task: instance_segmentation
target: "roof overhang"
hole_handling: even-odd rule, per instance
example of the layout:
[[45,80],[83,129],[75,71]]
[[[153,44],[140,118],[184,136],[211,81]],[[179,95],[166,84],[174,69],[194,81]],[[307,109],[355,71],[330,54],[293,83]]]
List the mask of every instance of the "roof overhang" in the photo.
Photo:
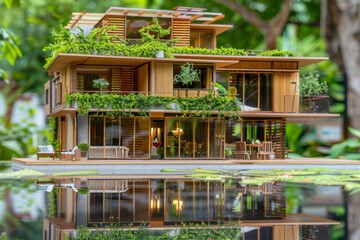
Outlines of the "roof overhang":
[[329,58],[327,57],[294,57],[272,56],[235,56],[213,55],[203,55],[179,54],[175,54],[173,55],[177,58],[187,58],[206,59],[219,60],[217,59],[227,60],[231,59],[231,60],[239,62],[240,61],[245,61],[250,62],[252,61],[257,62],[261,61],[268,62],[297,62],[299,68],[310,65],[329,60]]
[[190,62],[201,64],[215,64],[216,68],[220,68],[238,62],[230,59],[221,59],[183,58],[147,58],[137,57],[115,56],[96,55],[80,54],[67,54],[63,53],[58,55],[52,62],[46,70],[49,72],[59,72],[65,67],[70,64],[87,65],[110,66],[131,66],[138,67],[144,64],[152,62],[162,62],[181,63]]
[[332,118],[336,118],[340,117],[340,114],[324,113],[277,113],[271,112],[249,111],[242,111],[240,115],[241,115],[242,118],[285,118],[287,123],[295,123],[312,124],[319,120],[319,119]]
[[79,12],[75,12],[72,14],[72,18],[69,22],[66,27],[70,29],[77,25],[82,26],[86,25],[94,27],[95,25],[105,17],[110,15],[113,16],[135,16],[150,17],[154,18],[158,17],[177,18],[188,18],[192,22],[196,23],[209,24],[214,22],[220,19],[224,18],[224,14],[220,13],[208,12],[204,8],[182,7],[177,7],[172,10],[147,9],[139,8],[111,7],[104,13],[86,13],[85,11]]
[[232,28],[233,26],[234,25],[216,24],[191,24],[190,27],[191,30],[213,30],[216,36]]

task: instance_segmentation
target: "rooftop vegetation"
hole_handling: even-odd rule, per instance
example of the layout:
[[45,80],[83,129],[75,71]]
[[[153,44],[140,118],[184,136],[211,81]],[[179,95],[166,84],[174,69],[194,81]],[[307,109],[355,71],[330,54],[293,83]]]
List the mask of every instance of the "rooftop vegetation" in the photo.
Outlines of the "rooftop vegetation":
[[[189,47],[172,47],[172,44],[178,39],[163,41],[154,36],[161,36],[170,32],[167,28],[161,30],[157,27],[155,17],[153,25],[147,26],[142,29],[141,33],[142,38],[140,43],[133,45],[127,44],[124,40],[117,37],[108,35],[106,31],[115,29],[112,27],[94,28],[88,35],[82,28],[78,27],[73,32],[63,26],[52,32],[54,42],[45,47],[42,51],[49,52],[49,55],[46,59],[45,68],[47,68],[59,53],[87,54],[98,55],[117,56],[140,57],[155,57],[156,51],[161,50],[165,52],[165,57],[172,58],[174,54],[188,54],[211,55],[245,56],[252,51],[242,49],[228,48],[223,47],[212,49]],[[287,50],[270,50],[260,52],[256,55],[263,56],[293,56],[293,53]]]
[[73,94],[65,96],[66,104],[70,106],[72,102],[77,102],[79,115],[84,115],[88,113],[90,109],[107,110],[106,114],[114,116],[134,116],[135,112],[142,116],[148,116],[151,109],[156,108],[162,108],[165,110],[174,110],[180,112],[182,116],[194,116],[203,118],[212,116],[216,113],[218,117],[223,117],[226,112],[230,118],[239,119],[241,108],[236,97],[228,96],[213,96],[210,94],[205,97],[193,98],[148,96],[141,94],[132,93],[127,95],[109,94],[91,94],[73,93]]

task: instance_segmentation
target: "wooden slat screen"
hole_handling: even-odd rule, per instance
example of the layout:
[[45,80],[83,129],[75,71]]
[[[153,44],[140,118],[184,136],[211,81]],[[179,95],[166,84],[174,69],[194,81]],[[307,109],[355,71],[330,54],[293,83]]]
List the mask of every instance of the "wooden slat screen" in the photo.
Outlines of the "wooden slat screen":
[[[108,30],[108,35],[112,36],[116,36],[122,39],[125,39],[125,17],[121,16],[108,16],[103,22],[103,27],[108,26],[106,27],[114,26],[117,28],[113,30]],[[119,41],[114,41],[117,42]]]
[[172,35],[173,39],[178,39],[180,40],[173,45],[175,46],[190,46],[190,20],[188,19],[173,19],[172,26]]
[[111,69],[111,91],[118,92],[120,92],[122,90],[121,87],[121,69],[119,68],[114,68],[116,69]]
[[134,69],[131,67],[123,67],[121,70],[121,91],[134,91]]
[[265,126],[266,128],[266,141],[271,141],[273,144],[273,150],[275,153],[275,157],[278,158],[283,159],[285,155],[285,131],[286,121],[283,119],[276,119],[272,120],[266,120]]

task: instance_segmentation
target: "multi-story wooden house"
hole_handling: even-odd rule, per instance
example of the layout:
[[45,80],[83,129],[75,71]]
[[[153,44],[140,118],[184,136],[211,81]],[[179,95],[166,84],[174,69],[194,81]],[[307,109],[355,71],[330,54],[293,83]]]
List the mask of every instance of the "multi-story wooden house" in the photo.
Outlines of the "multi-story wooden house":
[[[58,129],[57,133],[61,149],[70,149],[81,143],[88,143],[90,147],[88,159],[152,159],[159,147],[164,149],[163,158],[168,159],[225,159],[225,148],[229,147],[233,149],[233,156],[254,159],[262,156],[253,152],[260,146],[259,142],[269,142],[275,158],[284,158],[286,153],[285,142],[285,126],[288,121],[304,121],[315,118],[336,116],[322,109],[321,104],[317,103],[315,107],[302,108],[299,93],[300,79],[299,69],[328,59],[322,57],[267,56],[254,52],[246,51],[241,55],[204,54],[200,50],[196,54],[194,49],[203,49],[216,50],[216,39],[219,35],[233,26],[215,23],[225,15],[219,13],[206,12],[205,9],[180,7],[173,10],[159,10],[112,7],[104,13],[75,13],[66,28],[75,32],[78,25],[86,32],[92,29],[107,27],[109,36],[117,37],[118,41],[125,39],[127,46],[141,42],[140,29],[151,24],[155,17],[164,29],[170,28],[170,34],[159,40],[171,42],[170,48],[192,49],[192,51],[181,53],[173,52],[172,57],[131,56],[94,51],[85,54],[76,52],[57,54],[48,65],[46,69],[53,78],[45,84],[45,109],[47,116],[55,116],[58,120]],[[93,95],[99,92],[93,85],[94,79],[105,79],[109,84],[102,89],[107,96],[143,96],[142,101],[147,102],[146,97],[172,97],[179,100],[184,104],[193,99],[213,97],[236,97],[239,109],[227,110],[216,108],[208,110],[206,115],[201,115],[202,109],[183,109],[178,106],[155,107],[147,109],[145,118],[141,110],[134,108],[119,109],[119,115],[110,110],[111,104],[106,104],[107,108],[94,104],[84,113],[80,111],[81,106],[66,105],[66,97],[76,94]],[[174,78],[188,62],[196,70],[199,80],[185,86],[174,82]],[[249,154],[243,154],[237,147],[242,142],[247,142]],[[223,87],[228,93],[217,91],[219,86]],[[242,118],[232,118],[237,114]],[[266,158],[273,158],[270,153]]]

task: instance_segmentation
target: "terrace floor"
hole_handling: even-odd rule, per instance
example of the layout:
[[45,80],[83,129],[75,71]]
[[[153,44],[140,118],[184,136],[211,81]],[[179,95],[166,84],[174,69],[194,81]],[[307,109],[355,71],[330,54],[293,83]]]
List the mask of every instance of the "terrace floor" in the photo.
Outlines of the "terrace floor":
[[161,174],[163,169],[189,170],[199,168],[221,170],[235,170],[264,169],[301,169],[313,167],[340,169],[347,169],[360,170],[360,161],[348,160],[317,158],[301,158],[285,159],[263,160],[239,160],[235,159],[219,160],[201,160],[197,159],[171,160],[136,160],[132,159],[126,160],[95,160],[67,161],[49,158],[41,158],[38,160],[35,158],[14,158],[12,161],[13,170],[30,169],[49,174],[56,172],[95,170],[100,174],[120,175],[153,174]]

